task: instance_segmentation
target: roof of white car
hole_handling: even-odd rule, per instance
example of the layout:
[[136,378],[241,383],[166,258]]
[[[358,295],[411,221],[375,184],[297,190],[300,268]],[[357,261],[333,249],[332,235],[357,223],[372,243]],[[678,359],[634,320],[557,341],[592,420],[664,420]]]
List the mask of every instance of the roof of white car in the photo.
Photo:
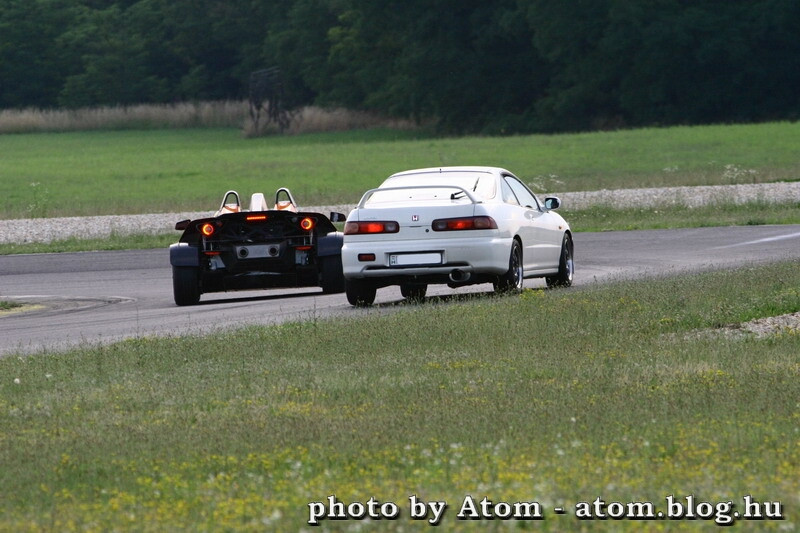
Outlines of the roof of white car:
[[[384,180],[378,188],[367,192],[359,205],[370,203],[374,206],[378,203],[409,202],[409,190],[416,190],[414,199],[418,201],[441,198],[441,190],[435,192],[436,187],[451,189],[455,187],[463,190],[471,201],[485,202],[496,198],[497,181],[504,173],[511,174],[502,168],[483,166],[454,166],[452,167],[437,167],[409,170],[393,174]],[[452,191],[448,191],[445,197],[451,200]],[[382,191],[376,196],[376,191]]]
[[434,167],[410,170],[399,172],[392,175],[389,177],[391,178],[408,175],[442,173],[465,173],[469,172],[486,173],[495,175],[508,174],[512,174],[503,168],[486,166],[452,166],[450,167]]

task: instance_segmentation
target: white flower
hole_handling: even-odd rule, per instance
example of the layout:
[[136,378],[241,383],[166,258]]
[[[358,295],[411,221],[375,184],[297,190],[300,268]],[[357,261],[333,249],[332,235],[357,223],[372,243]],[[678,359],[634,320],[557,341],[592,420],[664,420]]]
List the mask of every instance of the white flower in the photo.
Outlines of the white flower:
[[21,381],[19,378],[15,378],[13,382],[18,385],[22,382]]

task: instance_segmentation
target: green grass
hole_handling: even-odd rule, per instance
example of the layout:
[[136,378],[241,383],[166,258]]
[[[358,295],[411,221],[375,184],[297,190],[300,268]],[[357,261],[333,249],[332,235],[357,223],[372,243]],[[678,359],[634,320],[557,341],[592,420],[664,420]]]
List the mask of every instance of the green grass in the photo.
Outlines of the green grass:
[[5,311],[20,307],[21,307],[22,304],[16,302],[0,300],[0,311]]
[[[456,514],[465,495],[497,501],[538,501],[544,508],[544,522],[519,524],[524,528],[545,531],[586,531],[592,524],[575,519],[572,506],[581,501],[651,501],[662,511],[668,496],[742,505],[743,496],[782,502],[786,520],[739,524],[747,530],[794,528],[800,519],[800,449],[798,442],[800,383],[800,335],[787,332],[763,339],[692,335],[692,331],[800,310],[800,269],[791,263],[732,271],[594,286],[579,290],[529,290],[517,297],[482,296],[401,306],[397,313],[366,312],[357,317],[248,328],[216,336],[163,339],[144,338],[66,352],[0,360],[0,530],[291,531],[307,528],[308,504],[335,495],[341,501],[397,501],[402,513],[398,520],[371,523],[368,530],[418,530],[408,516],[408,497],[448,501],[443,530],[505,530],[514,523],[458,521]],[[718,531],[712,520],[700,521],[607,521],[597,526],[622,531],[661,530]],[[354,531],[363,523],[328,520],[321,530]],[[568,508],[566,517],[552,514],[556,504]]]
[[215,208],[226,189],[233,188],[245,194],[260,191],[268,194],[282,186],[288,186],[303,205],[355,203],[363,192],[396,171],[419,167],[453,165],[496,165],[513,171],[538,190],[570,191],[659,186],[720,184],[800,179],[800,163],[796,148],[800,143],[800,124],[787,122],[749,125],[683,127],[562,135],[535,135],[507,137],[434,138],[423,131],[368,130],[245,139],[237,129],[205,129],[130,131],[97,131],[66,133],[0,135],[0,151],[4,156],[0,171],[0,215],[4,218],[166,212]]

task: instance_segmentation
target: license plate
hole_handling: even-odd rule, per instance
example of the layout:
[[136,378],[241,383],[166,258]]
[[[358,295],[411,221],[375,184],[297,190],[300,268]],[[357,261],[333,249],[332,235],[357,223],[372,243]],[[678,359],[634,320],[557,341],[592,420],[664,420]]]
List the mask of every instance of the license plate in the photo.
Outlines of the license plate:
[[441,253],[420,253],[416,254],[396,254],[390,255],[390,266],[426,265],[437,264],[441,264],[442,260],[441,257]]

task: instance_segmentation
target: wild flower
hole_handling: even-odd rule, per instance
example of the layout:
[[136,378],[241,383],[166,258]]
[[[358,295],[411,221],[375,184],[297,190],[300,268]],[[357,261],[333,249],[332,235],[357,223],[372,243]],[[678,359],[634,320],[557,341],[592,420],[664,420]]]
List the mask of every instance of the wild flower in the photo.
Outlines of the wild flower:
[[745,169],[733,164],[726,164],[724,167],[723,178],[730,183],[740,183],[745,181],[750,182],[755,182],[755,179],[758,173],[755,169]]

